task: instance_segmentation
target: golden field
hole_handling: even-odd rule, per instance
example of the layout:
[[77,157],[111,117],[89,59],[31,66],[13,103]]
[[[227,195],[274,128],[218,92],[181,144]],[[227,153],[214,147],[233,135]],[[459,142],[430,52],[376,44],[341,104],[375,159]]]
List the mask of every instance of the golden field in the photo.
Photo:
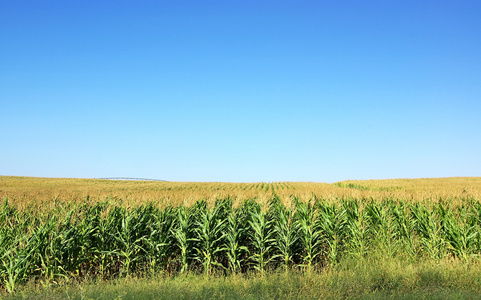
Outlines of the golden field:
[[234,199],[234,204],[246,199],[256,198],[259,204],[264,204],[276,194],[284,204],[289,205],[291,197],[297,197],[305,201],[310,200],[313,196],[330,201],[353,198],[360,199],[371,199],[378,201],[389,199],[395,199],[411,202],[430,202],[442,199],[449,202],[455,202],[461,199],[481,199],[481,177],[464,177],[408,179],[370,180],[348,180],[335,183],[291,182],[232,183],[218,182],[186,182],[140,181],[95,179],[50,178],[8,176],[0,176],[0,196],[8,199],[10,203],[21,207],[25,205],[39,205],[53,202],[95,202],[111,198],[119,200],[125,205],[134,206],[149,202],[154,202],[160,206],[173,205],[190,205],[198,200],[205,199],[210,204],[216,199],[230,197]]
[[155,288],[146,296],[145,288],[171,285],[168,289],[181,298],[192,298],[198,291],[188,294],[183,283],[205,290],[212,290],[214,294],[205,294],[204,298],[252,299],[251,292],[243,294],[246,289],[257,295],[261,290],[272,289],[271,299],[288,298],[325,297],[342,299],[378,295],[380,299],[396,294],[423,298],[425,294],[439,296],[439,291],[461,298],[472,298],[481,292],[481,218],[481,177],[459,178],[373,180],[352,180],[333,183],[294,182],[254,183],[209,183],[47,178],[0,176],[0,194],[5,200],[0,208],[0,297],[47,299],[59,298],[85,299],[85,290],[89,298],[98,298],[99,291],[111,291],[103,299],[119,298],[113,294],[130,295],[124,299],[157,299],[168,291]]

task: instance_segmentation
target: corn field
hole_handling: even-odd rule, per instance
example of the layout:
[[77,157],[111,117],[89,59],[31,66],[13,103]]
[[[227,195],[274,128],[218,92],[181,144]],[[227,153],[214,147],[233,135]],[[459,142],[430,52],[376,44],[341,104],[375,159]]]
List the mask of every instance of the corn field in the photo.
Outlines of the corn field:
[[203,273],[207,275],[256,272],[262,273],[276,269],[288,271],[294,269],[310,272],[338,264],[345,258],[360,258],[372,255],[438,260],[448,257],[463,260],[478,258],[481,252],[481,203],[470,197],[455,205],[441,201],[429,205],[390,199],[371,201],[367,199],[346,199],[333,202],[314,197],[306,202],[294,197],[290,200],[291,206],[287,206],[274,195],[263,208],[255,199],[248,199],[234,206],[231,198],[218,199],[212,206],[204,200],[189,206],[158,207],[153,202],[130,208],[108,200],[95,203],[63,203],[51,209],[39,209],[35,207],[20,209],[5,200],[0,210],[0,288],[13,293],[19,285],[28,281],[53,282],[63,278],[97,278],[108,279],[138,274],[159,274],[174,275],[186,272]]
[[258,203],[263,206],[274,196],[280,197],[282,203],[290,207],[292,196],[307,202],[313,196],[337,203],[338,199],[369,199],[382,200],[387,198],[398,199],[411,203],[417,202],[426,203],[437,202],[439,198],[453,204],[468,198],[481,199],[481,177],[408,179],[345,181],[332,184],[315,182],[277,182],[237,183],[215,182],[165,182],[59,178],[18,177],[14,176],[0,176],[0,199],[8,198],[10,203],[21,209],[30,206],[52,209],[60,202],[84,204],[87,200],[92,204],[104,200],[108,197],[121,199],[130,205],[137,206],[153,202],[158,205],[191,206],[199,199],[205,199],[210,207],[217,199],[232,198],[235,206],[246,200],[255,198]]

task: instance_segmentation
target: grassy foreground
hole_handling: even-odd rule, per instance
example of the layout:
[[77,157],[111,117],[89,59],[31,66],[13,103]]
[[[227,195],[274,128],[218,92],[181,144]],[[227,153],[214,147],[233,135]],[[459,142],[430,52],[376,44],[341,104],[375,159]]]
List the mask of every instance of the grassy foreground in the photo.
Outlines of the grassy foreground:
[[174,277],[167,277],[159,275],[152,277],[130,277],[107,281],[88,280],[74,284],[65,281],[56,286],[46,286],[29,284],[16,294],[2,296],[6,299],[348,299],[481,299],[481,267],[478,262],[468,264],[455,260],[443,260],[436,262],[409,262],[393,259],[378,259],[359,261],[347,261],[337,267],[307,274],[294,271],[285,272],[270,272],[263,275],[258,274],[221,276],[202,276],[189,273]]

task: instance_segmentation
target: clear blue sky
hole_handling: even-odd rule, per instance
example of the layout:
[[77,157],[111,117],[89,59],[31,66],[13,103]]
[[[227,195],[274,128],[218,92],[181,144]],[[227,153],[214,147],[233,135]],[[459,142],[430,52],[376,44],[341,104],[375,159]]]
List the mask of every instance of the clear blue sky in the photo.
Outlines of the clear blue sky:
[[0,1],[0,175],[55,177],[137,177],[181,181],[304,181],[331,182],[348,179],[416,178],[421,177],[481,176],[481,1],[105,1]]

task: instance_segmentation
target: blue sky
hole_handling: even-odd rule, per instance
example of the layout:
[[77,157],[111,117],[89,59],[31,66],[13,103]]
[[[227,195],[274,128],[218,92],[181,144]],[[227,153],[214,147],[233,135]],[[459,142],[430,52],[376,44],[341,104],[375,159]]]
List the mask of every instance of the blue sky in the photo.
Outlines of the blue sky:
[[0,175],[97,178],[102,177],[136,177],[180,181],[302,181],[331,182],[349,179],[369,179],[468,176],[481,176],[481,3],[477,1],[73,1],[0,1]]

